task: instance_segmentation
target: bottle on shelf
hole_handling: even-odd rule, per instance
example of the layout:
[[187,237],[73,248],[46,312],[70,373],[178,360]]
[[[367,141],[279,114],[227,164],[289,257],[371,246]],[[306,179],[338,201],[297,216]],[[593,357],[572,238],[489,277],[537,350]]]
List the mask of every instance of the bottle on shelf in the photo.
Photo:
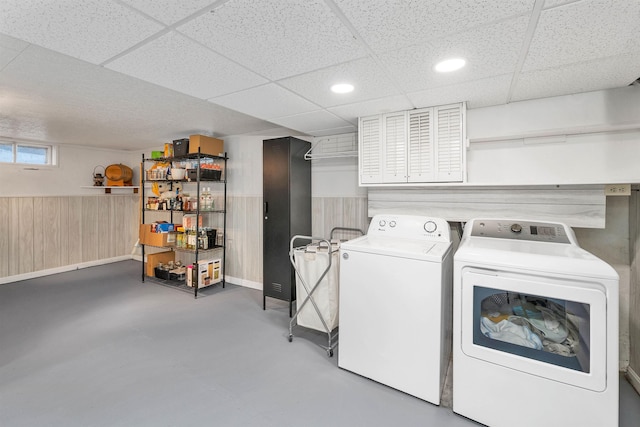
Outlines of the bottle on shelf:
[[197,236],[195,227],[191,227],[188,232],[187,239],[187,243],[186,248],[189,249],[195,249],[197,248],[197,244],[198,236]]
[[214,205],[213,196],[211,192],[211,188],[209,187],[207,188],[206,197],[206,202],[207,206],[206,210],[211,211],[214,209]]
[[200,209],[201,211],[205,211],[208,210],[207,207],[207,188],[205,187],[204,186],[200,194]]
[[182,195],[180,194],[180,190],[178,187],[176,190],[176,196],[174,206],[174,210],[182,211],[183,209],[183,204]]

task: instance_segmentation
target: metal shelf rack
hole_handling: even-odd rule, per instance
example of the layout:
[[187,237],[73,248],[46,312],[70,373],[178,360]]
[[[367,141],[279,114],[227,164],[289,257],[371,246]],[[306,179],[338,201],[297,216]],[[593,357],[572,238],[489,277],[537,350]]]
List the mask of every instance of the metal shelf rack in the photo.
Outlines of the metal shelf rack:
[[[222,249],[221,270],[221,284],[224,289],[226,282],[226,235],[227,213],[227,187],[228,171],[227,164],[228,160],[227,153],[222,156],[211,155],[199,152],[180,156],[155,158],[147,158],[142,154],[141,171],[141,223],[145,224],[145,212],[158,212],[169,213],[170,223],[174,222],[174,212],[179,212],[185,214],[196,214],[195,228],[199,236],[200,226],[198,219],[200,215],[209,214],[223,215],[222,226],[222,237],[221,244],[207,249],[199,249],[196,243],[196,249],[189,249],[173,246],[157,246],[141,244],[142,260],[142,281],[148,280],[150,282],[193,293],[195,299],[197,298],[200,290],[212,287],[212,285],[205,287],[199,287],[197,281],[193,287],[188,287],[185,281],[165,280],[147,276],[145,268],[145,246],[160,247],[171,251],[191,253],[195,255],[195,263],[197,267],[201,253]],[[145,201],[145,183],[166,183],[171,187],[177,183],[184,183],[195,184],[196,188],[195,196],[199,202],[201,191],[201,184],[206,183],[223,185],[223,209],[205,210],[200,210],[200,203],[196,204],[198,209],[185,211],[172,209],[164,210],[147,209]],[[186,161],[194,161],[196,165],[196,179],[147,179],[145,163],[161,163],[184,162]],[[201,177],[203,162],[213,161],[222,162],[222,170],[220,179],[206,179]]]

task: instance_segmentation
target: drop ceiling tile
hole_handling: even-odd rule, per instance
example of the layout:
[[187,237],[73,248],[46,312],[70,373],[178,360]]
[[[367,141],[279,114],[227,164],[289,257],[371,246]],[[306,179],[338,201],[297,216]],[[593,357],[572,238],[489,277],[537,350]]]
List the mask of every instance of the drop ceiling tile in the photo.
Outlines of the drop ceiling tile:
[[266,120],[276,117],[288,116],[317,110],[318,106],[282,87],[273,83],[264,85],[222,96],[209,99],[210,102]]
[[279,79],[344,62],[365,56],[366,51],[322,0],[262,0],[258,2],[251,0],[235,0],[223,4],[212,13],[203,15],[179,27],[178,30],[227,57],[273,80]]
[[[307,73],[278,81],[281,85],[323,107],[328,107],[373,99],[400,94],[399,90],[394,85],[385,72],[372,58],[365,58]],[[334,93],[329,89],[335,83],[352,83],[355,87],[354,92],[343,94]]]
[[548,9],[579,1],[583,1],[581,0],[545,0],[543,8]]
[[[493,25],[458,34],[452,37],[435,41],[427,45],[417,45],[380,55],[381,62],[387,66],[392,76],[405,92],[413,92],[461,83],[514,72],[523,43],[529,17],[519,17]],[[432,67],[439,61],[450,57],[464,57],[467,61],[467,65],[459,71],[448,73],[436,73]]]
[[163,28],[160,24],[152,21],[124,6],[108,0],[60,1],[4,0],[0,3],[0,29],[6,34],[95,64],[99,64],[149,37]]
[[348,126],[346,127],[341,127],[325,129],[316,130],[308,132],[308,134],[317,137],[330,136],[356,132],[357,130],[357,126]]
[[21,51],[28,47],[29,43],[14,37],[0,33],[0,47],[16,51]]
[[509,90],[512,78],[512,74],[505,75],[467,82],[451,86],[441,87],[406,94],[417,108],[449,104],[466,101],[468,108],[475,108],[503,104],[507,102]]
[[273,129],[273,124],[123,74],[36,46],[31,46],[7,66],[0,75],[0,135],[37,141],[59,142],[126,150],[145,149],[194,133],[214,134],[221,136]]
[[378,53],[425,42],[489,23],[524,14],[530,14],[533,8],[533,1],[527,0],[494,1],[492,0],[476,1],[442,0],[438,1],[374,0],[361,1],[345,0],[333,0],[353,25],[369,47]]
[[165,35],[123,56],[108,64],[108,68],[202,99],[206,99],[266,83],[266,80],[202,46],[176,32],[172,31]]
[[23,41],[9,36],[4,35],[0,33],[0,71],[12,61],[25,49],[29,46],[29,43]]
[[536,29],[522,71],[528,71],[552,67],[640,50],[640,1],[600,0],[585,0],[560,7],[543,11]]
[[123,2],[141,11],[167,25],[171,25],[206,7],[216,2],[209,0],[191,0],[187,2],[183,1],[178,2],[174,0],[120,0]]
[[523,73],[519,77],[512,99],[514,101],[556,96],[627,86],[640,76],[640,52],[633,54],[625,54],[614,57],[549,69],[539,70]]
[[20,51],[14,50],[0,45],[0,72],[1,72],[3,68],[7,65],[15,58],[20,54]]
[[352,104],[344,105],[328,108],[329,111],[349,122],[356,124],[358,117],[362,117],[370,115],[407,110],[416,108],[405,95],[398,95],[372,100],[365,101]]
[[270,121],[279,125],[303,132],[309,132],[317,130],[343,128],[353,127],[353,125],[338,117],[324,110],[319,110],[317,111],[284,117],[271,119]]

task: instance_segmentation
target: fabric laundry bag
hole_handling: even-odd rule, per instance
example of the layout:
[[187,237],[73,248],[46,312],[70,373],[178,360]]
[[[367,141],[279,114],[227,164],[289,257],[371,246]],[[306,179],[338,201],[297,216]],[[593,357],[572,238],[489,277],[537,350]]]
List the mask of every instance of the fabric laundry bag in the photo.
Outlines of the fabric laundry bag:
[[[294,259],[296,266],[296,292],[297,306],[301,307],[308,295],[300,279],[302,278],[310,291],[312,290],[327,267],[329,257],[331,257],[331,267],[320,283],[312,293],[312,299],[316,304],[330,332],[338,326],[339,294],[339,253],[337,245],[333,245],[330,253],[326,246],[309,245],[305,248],[298,248],[294,250]],[[304,305],[297,315],[297,324],[301,326],[324,332],[328,332],[323,325],[310,299]]]

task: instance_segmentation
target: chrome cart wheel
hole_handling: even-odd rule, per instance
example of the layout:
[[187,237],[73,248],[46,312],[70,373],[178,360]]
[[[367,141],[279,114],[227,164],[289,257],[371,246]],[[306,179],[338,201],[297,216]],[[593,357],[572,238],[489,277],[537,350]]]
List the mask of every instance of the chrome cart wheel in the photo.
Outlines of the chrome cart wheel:
[[288,341],[291,342],[292,342],[293,335],[291,333],[288,337]]
[[333,357],[333,349],[331,348],[327,350],[328,355],[329,357]]

